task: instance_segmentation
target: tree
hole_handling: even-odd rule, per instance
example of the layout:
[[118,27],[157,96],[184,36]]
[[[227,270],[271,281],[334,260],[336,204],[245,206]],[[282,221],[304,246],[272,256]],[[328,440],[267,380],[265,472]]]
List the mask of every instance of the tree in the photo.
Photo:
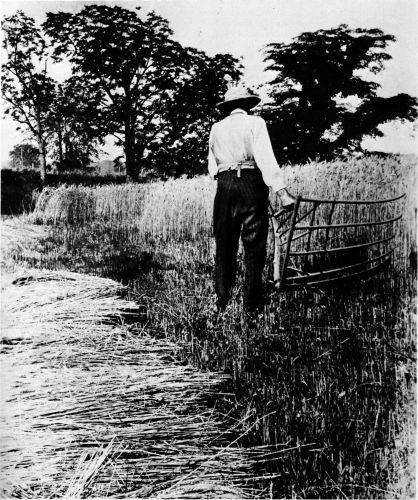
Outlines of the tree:
[[83,169],[88,167],[92,160],[97,159],[100,150],[99,147],[104,144],[104,140],[107,132],[100,109],[103,96],[100,92],[91,93],[77,77],[71,77],[62,84],[58,85],[56,96],[52,106],[52,126],[54,130],[54,155],[57,160],[59,170],[77,168]]
[[44,28],[55,44],[55,59],[66,57],[72,62],[74,75],[92,92],[103,92],[106,97],[101,102],[101,111],[110,132],[124,148],[128,178],[135,179],[142,167],[143,159],[169,136],[172,123],[167,117],[172,111],[176,94],[181,87],[189,82],[193,72],[192,63],[194,54],[173,40],[167,21],[153,13],[148,14],[145,19],[141,19],[136,11],[104,5],[88,5],[78,13],[48,13]]
[[28,17],[19,10],[15,15],[5,18],[2,23],[3,33],[3,47],[7,54],[7,61],[2,66],[2,96],[7,105],[5,114],[9,113],[14,119],[33,135],[37,142],[40,155],[40,169],[41,179],[45,181],[46,171],[46,162],[47,144],[51,134],[49,127],[51,116],[51,106],[55,96],[56,82],[47,75],[47,60],[46,43],[40,32],[36,27],[33,19]]
[[146,161],[150,170],[158,171],[163,174],[178,176],[185,174],[190,176],[203,173],[207,168],[207,150],[208,136],[211,124],[221,115],[216,106],[226,91],[229,83],[237,80],[241,74],[241,69],[234,58],[227,54],[218,54],[212,57],[201,51],[189,49],[189,69],[184,78],[178,82],[178,87],[172,98],[164,118],[166,122],[166,133],[149,149]]
[[11,161],[11,167],[17,170],[22,170],[30,168],[39,168],[40,163],[39,158],[39,151],[36,147],[31,144],[27,143],[17,144],[10,152],[9,154]]
[[417,116],[417,100],[406,93],[387,98],[377,96],[379,85],[375,82],[366,80],[366,72],[377,74],[384,68],[384,63],[391,58],[386,49],[389,43],[395,41],[395,37],[384,33],[378,29],[351,29],[345,24],[333,29],[303,33],[289,44],[271,43],[265,49],[265,60],[268,64],[266,70],[277,73],[267,89],[270,100],[262,112],[269,126],[276,155],[279,161],[302,162],[315,157],[326,158],[350,151],[361,151],[361,140],[366,136],[375,137],[382,136],[379,125],[393,120],[414,121]]

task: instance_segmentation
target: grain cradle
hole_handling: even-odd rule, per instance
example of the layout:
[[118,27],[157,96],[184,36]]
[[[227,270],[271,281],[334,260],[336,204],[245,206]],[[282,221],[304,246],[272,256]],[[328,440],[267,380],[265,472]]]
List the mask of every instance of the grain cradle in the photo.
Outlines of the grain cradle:
[[380,200],[356,200],[318,199],[297,197],[293,211],[275,210],[271,207],[271,217],[274,235],[273,279],[276,289],[280,291],[304,288],[317,288],[336,285],[351,280],[366,278],[385,270],[391,262],[394,254],[395,223],[401,219],[398,203],[406,194],[402,194],[393,198]]

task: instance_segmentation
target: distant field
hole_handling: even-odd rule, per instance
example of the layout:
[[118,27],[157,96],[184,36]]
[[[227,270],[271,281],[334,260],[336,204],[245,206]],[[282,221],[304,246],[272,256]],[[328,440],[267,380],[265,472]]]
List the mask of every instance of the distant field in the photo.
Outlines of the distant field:
[[[211,233],[212,206],[215,184],[206,177],[140,185],[127,184],[94,187],[66,186],[45,189],[38,197],[34,211],[24,217],[26,221],[47,226],[49,231],[39,244],[14,249],[9,253],[13,259],[31,266],[64,269],[116,278],[130,286],[129,298],[144,304],[147,310],[147,329],[152,334],[178,342],[180,356],[192,361],[203,370],[224,370],[231,374],[231,381],[216,406],[228,419],[244,421],[249,431],[242,440],[243,444],[273,445],[272,459],[259,462],[260,471],[282,475],[264,487],[277,497],[308,498],[403,498],[412,495],[415,487],[409,463],[415,436],[413,393],[416,375],[415,355],[416,237],[416,157],[390,157],[284,167],[290,189],[305,196],[347,199],[385,199],[406,192],[407,196],[395,209],[405,214],[396,231],[396,255],[389,272],[364,282],[327,291],[301,291],[280,294],[271,293],[260,331],[254,336],[243,324],[240,296],[242,269],[241,265],[235,300],[222,321],[217,321],[213,312],[214,301],[212,279],[214,243]],[[344,212],[339,215],[341,222],[364,214]],[[270,264],[266,269],[266,280],[272,277]],[[390,215],[375,212],[372,216]]]

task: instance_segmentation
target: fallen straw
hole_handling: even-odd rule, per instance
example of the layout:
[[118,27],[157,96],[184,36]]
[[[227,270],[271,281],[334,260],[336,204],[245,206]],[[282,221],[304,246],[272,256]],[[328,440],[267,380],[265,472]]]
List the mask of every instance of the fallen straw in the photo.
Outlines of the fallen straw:
[[222,423],[205,405],[205,397],[219,386],[226,377],[217,373],[204,373],[172,361],[175,346],[164,340],[158,340],[143,333],[135,334],[122,324],[125,311],[133,312],[138,305],[120,298],[122,287],[112,280],[70,273],[20,270],[11,276],[3,293],[3,347],[0,354],[3,385],[1,408],[1,454],[5,494],[31,497],[60,496],[71,498],[90,496],[129,496],[132,491],[137,497],[158,496],[162,489],[161,498],[171,498],[180,490],[197,498],[205,490],[229,498],[244,498],[249,475],[250,454],[231,443],[228,447]]

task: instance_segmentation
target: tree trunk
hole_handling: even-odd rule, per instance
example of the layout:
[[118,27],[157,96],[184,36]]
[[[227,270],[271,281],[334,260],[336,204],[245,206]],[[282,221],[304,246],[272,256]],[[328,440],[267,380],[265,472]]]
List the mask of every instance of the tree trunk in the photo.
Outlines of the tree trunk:
[[124,148],[126,165],[126,169],[127,179],[130,181],[137,181],[137,166],[135,160],[135,139],[134,135],[133,130],[131,130],[129,126],[125,126],[125,141]]
[[124,125],[125,137],[124,148],[127,180],[133,182],[137,180],[138,175],[137,166],[135,160],[136,155],[135,152],[135,122],[132,118],[131,96],[129,87],[125,87],[125,94],[126,97],[124,111]]
[[125,148],[125,152],[126,170],[127,180],[131,182],[135,182],[137,180],[135,160],[135,156],[133,152],[127,148]]
[[46,176],[46,153],[45,142],[43,138],[43,131],[41,122],[39,114],[37,114],[37,126],[38,138],[37,136],[38,145],[40,153],[40,175],[42,184],[46,183],[45,182]]
[[58,118],[57,126],[58,138],[59,162],[59,170],[61,171],[63,167],[63,150],[62,137],[61,120],[62,119]]
[[40,152],[40,175],[42,184],[44,184],[46,179],[46,153],[45,144],[43,140],[39,138],[38,143],[38,144]]

